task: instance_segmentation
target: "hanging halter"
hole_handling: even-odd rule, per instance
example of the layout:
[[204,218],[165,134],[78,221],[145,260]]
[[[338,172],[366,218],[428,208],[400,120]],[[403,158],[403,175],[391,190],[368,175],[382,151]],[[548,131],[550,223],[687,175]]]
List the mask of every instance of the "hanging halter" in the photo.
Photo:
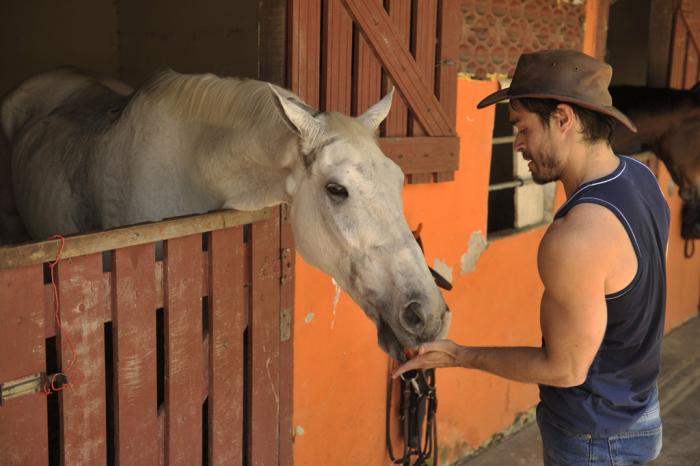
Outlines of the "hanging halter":
[[[401,457],[395,457],[391,439],[391,416],[393,381],[390,373],[387,387],[386,422],[386,447],[393,464],[400,464],[404,466],[424,466],[432,459],[431,465],[438,466],[437,429],[436,415],[437,407],[436,383],[434,368],[426,370],[414,370],[408,371],[400,376],[400,390],[399,419],[401,427],[401,433],[404,443],[403,453]],[[448,290],[452,289],[451,283],[435,270],[428,267],[438,287]],[[422,251],[424,251],[420,233],[423,224],[419,224],[413,234]]]

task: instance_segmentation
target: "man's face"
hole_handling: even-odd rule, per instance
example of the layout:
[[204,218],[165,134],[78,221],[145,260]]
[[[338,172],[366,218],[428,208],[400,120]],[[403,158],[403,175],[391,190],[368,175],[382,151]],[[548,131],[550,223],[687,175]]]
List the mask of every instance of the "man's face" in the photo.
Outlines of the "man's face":
[[556,153],[554,141],[552,139],[552,133],[549,126],[544,125],[537,114],[528,111],[515,101],[511,101],[509,108],[511,124],[516,128],[517,132],[514,143],[514,150],[519,153],[528,163],[528,167],[532,175],[533,181],[539,184],[543,184],[560,179],[560,163]]

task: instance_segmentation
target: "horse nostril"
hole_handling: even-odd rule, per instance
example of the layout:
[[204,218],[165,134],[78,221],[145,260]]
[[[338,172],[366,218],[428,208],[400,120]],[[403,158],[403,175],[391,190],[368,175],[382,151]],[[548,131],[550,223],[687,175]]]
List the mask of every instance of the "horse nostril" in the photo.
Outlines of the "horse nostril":
[[422,307],[420,303],[416,301],[413,301],[404,307],[399,317],[399,320],[404,329],[413,334],[420,334],[425,326],[425,319],[422,311]]

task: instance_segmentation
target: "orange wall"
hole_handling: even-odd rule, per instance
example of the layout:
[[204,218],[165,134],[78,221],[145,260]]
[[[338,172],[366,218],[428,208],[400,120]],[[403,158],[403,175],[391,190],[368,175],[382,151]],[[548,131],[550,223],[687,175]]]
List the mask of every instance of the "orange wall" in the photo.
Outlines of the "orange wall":
[[[481,345],[540,345],[539,300],[542,288],[536,269],[536,251],[545,226],[491,242],[477,264],[476,272],[460,274],[460,257],[467,251],[472,231],[486,232],[488,186],[493,108],[477,111],[475,105],[482,97],[497,89],[497,83],[459,79],[457,130],[461,138],[461,163],[454,182],[405,186],[405,215],[411,228],[423,223],[422,235],[429,264],[440,258],[452,268],[454,289],[444,294],[454,316],[449,337],[464,344]],[[390,464],[385,453],[384,429],[387,377],[390,359],[377,347],[375,327],[358,307],[343,292],[334,310],[335,289],[329,277],[307,265],[298,257],[296,273],[294,388],[295,464],[306,466],[363,464],[369,466]],[[439,399],[439,442],[442,462],[456,459],[511,424],[517,414],[531,408],[537,401],[537,386],[512,382],[476,371],[451,369],[438,371]],[[679,201],[676,193],[671,200],[673,211],[672,241],[669,247],[669,299],[668,326],[674,326],[696,315],[700,286],[700,253],[692,260],[684,259],[679,230]],[[664,191],[668,192],[668,175],[662,168],[660,178]],[[395,448],[400,450],[402,444],[395,438]]]

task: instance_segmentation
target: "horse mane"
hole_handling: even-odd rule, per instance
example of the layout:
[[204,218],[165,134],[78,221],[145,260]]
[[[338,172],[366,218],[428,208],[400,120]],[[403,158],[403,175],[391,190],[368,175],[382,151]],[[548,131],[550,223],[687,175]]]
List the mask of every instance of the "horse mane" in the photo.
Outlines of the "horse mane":
[[633,86],[626,86],[611,86],[610,90],[613,100],[613,105],[617,108],[624,112],[665,113],[675,111],[681,107],[688,106],[695,107],[700,105],[700,97],[696,90],[684,90],[668,88]]
[[[251,79],[243,79],[228,77],[220,77],[213,74],[204,74],[188,75],[166,70],[156,75],[139,90],[135,99],[161,102],[168,106],[175,115],[187,120],[196,121],[215,127],[229,127],[234,126],[244,129],[263,126],[280,126],[286,123],[270,89],[268,83]],[[293,94],[279,87],[275,87],[280,94],[298,102],[305,106],[301,100]]]

